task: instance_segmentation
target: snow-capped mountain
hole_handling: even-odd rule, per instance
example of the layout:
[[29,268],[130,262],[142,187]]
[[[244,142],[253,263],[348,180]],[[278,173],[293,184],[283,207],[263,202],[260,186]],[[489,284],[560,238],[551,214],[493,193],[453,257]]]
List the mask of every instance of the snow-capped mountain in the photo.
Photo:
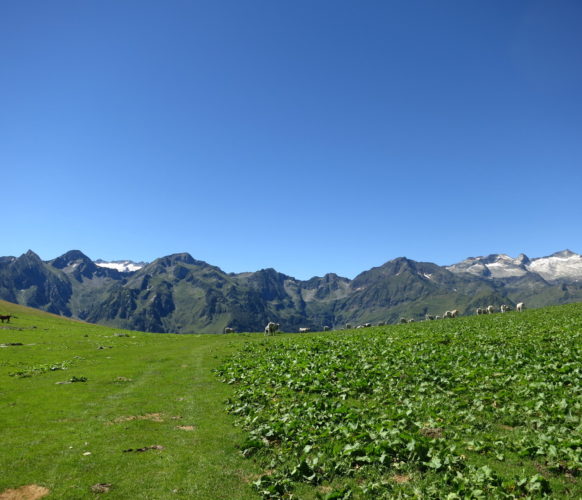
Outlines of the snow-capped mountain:
[[524,254],[520,254],[517,258],[513,258],[505,254],[494,254],[484,257],[470,257],[461,262],[447,267],[448,270],[456,273],[463,272],[467,272],[474,275],[496,278],[516,277],[525,275],[528,271],[526,267],[529,260]]
[[107,268],[114,269],[121,272],[133,272],[138,270],[144,267],[147,263],[141,262],[137,263],[129,260],[111,261],[110,262],[99,259],[94,262],[98,266]]
[[457,273],[466,272],[478,276],[501,279],[522,277],[532,273],[539,276],[549,282],[582,280],[582,256],[569,250],[563,250],[549,256],[531,259],[524,254],[520,254],[516,259],[504,254],[494,254],[482,257],[471,257],[460,262],[446,267],[449,271]]
[[195,259],[186,253],[162,257],[149,264],[128,260],[94,261],[78,250],[72,250],[52,260],[44,261],[31,250],[19,257],[0,257],[0,299],[42,309],[92,322],[145,331],[184,333],[197,332],[209,333],[223,331],[226,320],[239,331],[259,331],[266,321],[274,320],[285,325],[285,331],[296,331],[300,327],[320,328],[324,324],[334,325],[378,321],[398,322],[403,316],[420,320],[427,314],[442,314],[443,310],[459,309],[463,315],[473,314],[477,307],[508,305],[524,302],[531,308],[582,301],[582,255],[566,250],[544,257],[531,259],[522,254],[514,258],[505,254],[469,258],[446,268],[430,262],[419,262],[400,257],[361,273],[352,280],[331,274],[302,282],[271,269],[238,274],[224,272],[220,268]]
[[575,281],[582,280],[582,255],[577,254],[569,250],[565,250],[553,254],[547,257],[533,259],[528,267],[529,272],[534,272],[538,274],[547,281],[571,280]]

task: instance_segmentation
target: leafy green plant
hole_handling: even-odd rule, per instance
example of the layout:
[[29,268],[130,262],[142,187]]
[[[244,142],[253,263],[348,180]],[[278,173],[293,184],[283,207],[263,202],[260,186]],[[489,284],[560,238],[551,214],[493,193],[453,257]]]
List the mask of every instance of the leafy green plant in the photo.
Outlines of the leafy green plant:
[[36,375],[40,375],[45,373],[68,369],[71,366],[77,361],[83,358],[79,357],[75,357],[74,359],[54,363],[38,364],[30,366],[20,370],[14,371],[9,372],[8,375],[12,377],[22,378],[26,378],[31,377]]
[[[298,339],[260,342],[248,345],[220,368],[221,378],[237,388],[227,407],[250,436],[241,451],[274,471],[255,485],[263,496],[286,496],[297,483],[322,484],[339,480],[355,485],[361,495],[397,494],[422,495],[431,498],[505,498],[548,495],[560,480],[550,481],[535,470],[542,466],[550,479],[566,473],[572,478],[581,472],[582,344],[582,316],[580,306],[492,318],[474,318],[372,329],[363,333],[328,334]],[[397,474],[419,479],[398,483],[390,478]]]

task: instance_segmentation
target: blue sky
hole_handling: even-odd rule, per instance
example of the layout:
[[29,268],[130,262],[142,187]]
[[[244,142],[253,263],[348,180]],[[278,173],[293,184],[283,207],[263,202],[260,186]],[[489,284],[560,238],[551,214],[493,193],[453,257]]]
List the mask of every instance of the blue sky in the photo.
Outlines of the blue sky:
[[233,273],[271,267],[300,279],[332,272],[349,277],[399,256],[446,265],[471,256],[501,253],[541,256],[566,248],[582,253],[582,29],[582,3],[575,1],[353,1],[329,0],[95,1],[21,1],[0,3],[0,153],[2,224],[0,255],[19,255],[31,249],[47,260],[77,248],[92,258],[150,260],[176,252],[187,252]]

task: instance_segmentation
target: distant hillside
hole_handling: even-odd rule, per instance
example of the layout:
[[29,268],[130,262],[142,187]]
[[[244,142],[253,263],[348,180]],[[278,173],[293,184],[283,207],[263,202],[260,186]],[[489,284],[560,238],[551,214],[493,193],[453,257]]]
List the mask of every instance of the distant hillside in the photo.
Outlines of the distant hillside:
[[347,323],[381,322],[395,323],[401,317],[421,319],[427,314],[441,314],[448,309],[459,309],[462,314],[473,314],[474,308],[525,301],[530,308],[582,300],[582,256],[568,250],[532,260],[523,254],[514,259],[504,254],[469,258],[457,264],[445,267],[401,257],[361,273],[352,280],[333,274],[302,281],[270,269],[240,274],[226,273],[217,267],[195,259],[187,253],[175,254],[147,263],[93,261],[79,250],[72,250],[53,260],[43,262],[32,250],[19,257],[0,257],[0,299],[87,321],[116,327],[156,332],[201,333],[221,333],[227,325],[239,331],[260,331],[268,321],[280,322],[282,331],[297,331],[301,326],[321,330],[323,326],[342,327]]

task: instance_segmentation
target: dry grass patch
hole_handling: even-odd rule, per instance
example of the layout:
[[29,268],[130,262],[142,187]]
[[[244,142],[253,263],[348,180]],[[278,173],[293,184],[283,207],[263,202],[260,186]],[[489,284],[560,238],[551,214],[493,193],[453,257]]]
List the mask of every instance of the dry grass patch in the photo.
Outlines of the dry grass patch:
[[421,429],[420,432],[423,436],[427,437],[430,439],[439,439],[443,437],[443,429],[439,427],[438,428],[434,427],[427,427]]
[[34,500],[42,498],[46,496],[50,493],[50,489],[34,484],[27,485],[14,489],[8,489],[0,493],[0,500]]
[[394,475],[392,478],[396,483],[401,484],[406,483],[412,480],[412,477],[408,475]]
[[119,423],[137,420],[147,420],[155,422],[164,422],[163,414],[159,413],[147,413],[149,414],[141,415],[121,416],[114,419],[112,423]]
[[273,469],[268,469],[263,472],[258,474],[245,475],[241,473],[239,474],[238,474],[245,483],[250,484],[256,481],[262,477],[265,476],[270,476],[274,474],[275,470]]

